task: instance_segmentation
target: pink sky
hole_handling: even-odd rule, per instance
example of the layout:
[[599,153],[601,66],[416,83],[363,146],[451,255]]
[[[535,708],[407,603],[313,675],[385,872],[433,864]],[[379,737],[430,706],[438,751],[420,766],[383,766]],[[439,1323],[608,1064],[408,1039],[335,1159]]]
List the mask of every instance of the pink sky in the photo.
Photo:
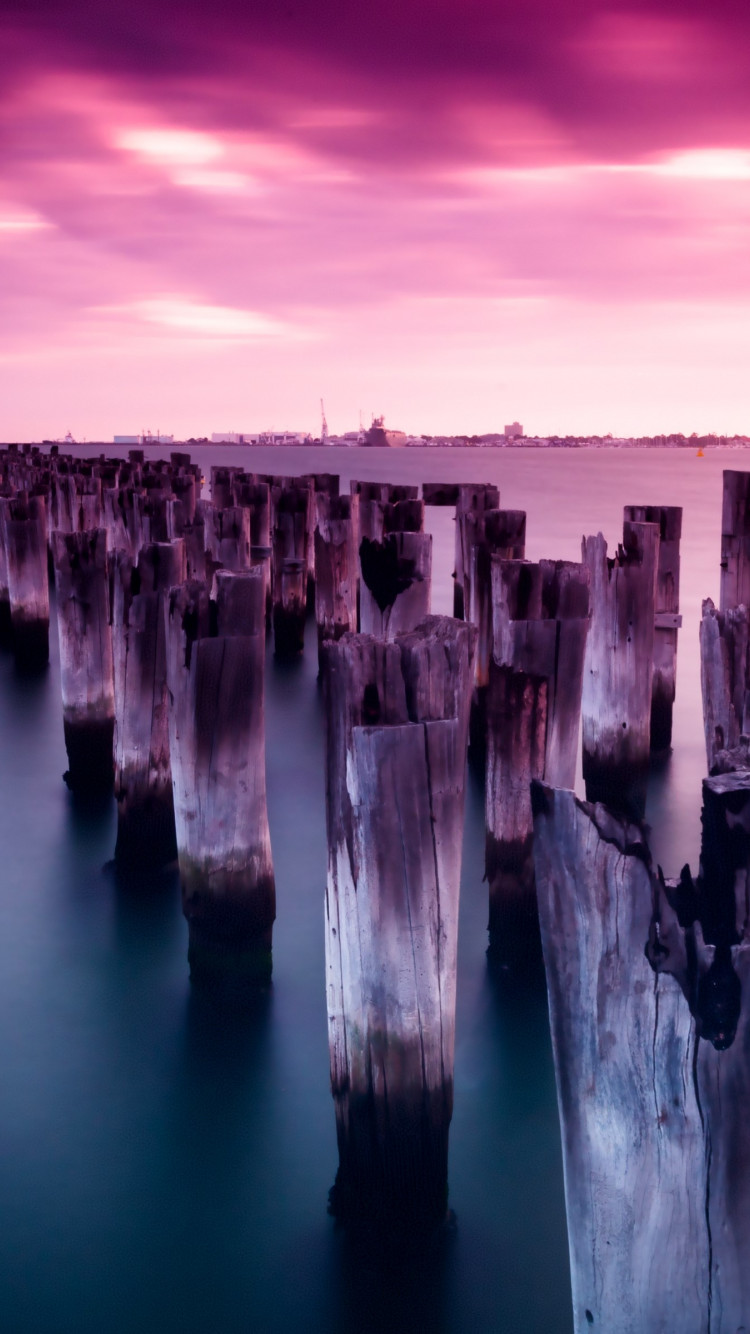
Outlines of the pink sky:
[[3,59],[0,107],[0,438],[104,438],[146,426],[184,436],[221,430],[318,429],[321,395],[332,431],[350,429],[375,412],[410,432],[482,432],[518,417],[530,432],[750,431],[750,245],[750,9],[738,0],[612,5],[583,0],[412,0],[167,3],[83,0],[4,1],[0,23]]

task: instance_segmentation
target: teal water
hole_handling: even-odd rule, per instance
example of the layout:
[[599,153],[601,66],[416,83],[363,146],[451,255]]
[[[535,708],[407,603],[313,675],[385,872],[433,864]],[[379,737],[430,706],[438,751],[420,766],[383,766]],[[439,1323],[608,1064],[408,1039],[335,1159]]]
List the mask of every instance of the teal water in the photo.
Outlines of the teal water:
[[[65,765],[55,633],[49,671],[37,681],[19,680],[9,657],[0,657],[0,1177],[0,1327],[9,1334],[131,1334],[233,1334],[240,1331],[568,1332],[572,1327],[559,1133],[544,989],[511,990],[487,968],[482,794],[470,780],[467,798],[460,932],[454,1117],[451,1134],[450,1197],[457,1228],[425,1257],[385,1264],[349,1244],[325,1212],[336,1168],[334,1116],[329,1090],[323,958],[325,851],[322,718],[313,630],[308,624],[308,653],[298,665],[267,664],[268,799],[278,898],[272,993],[246,1014],[229,1013],[190,993],[177,877],[168,878],[158,892],[124,893],[104,866],[114,849],[114,810],[95,818],[77,814],[61,778]],[[528,555],[577,558],[582,533],[601,529],[613,545],[619,536],[623,503],[683,503],[683,613],[673,756],[652,781],[648,810],[656,856],[670,874],[698,855],[701,776],[705,772],[696,634],[701,597],[717,595],[721,467],[743,468],[743,453],[712,454],[701,460],[675,451],[375,451],[215,447],[192,452],[204,464],[237,461],[260,472],[340,471],[343,478],[496,480],[504,506],[528,510]],[[435,539],[433,610],[450,611],[453,527],[449,510],[427,511]]]

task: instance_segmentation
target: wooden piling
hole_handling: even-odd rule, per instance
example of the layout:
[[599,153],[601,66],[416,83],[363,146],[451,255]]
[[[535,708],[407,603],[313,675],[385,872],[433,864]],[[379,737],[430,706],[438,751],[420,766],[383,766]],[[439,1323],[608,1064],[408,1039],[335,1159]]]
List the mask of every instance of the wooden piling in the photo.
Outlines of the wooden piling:
[[292,657],[304,650],[304,630],[307,606],[308,558],[308,545],[312,535],[310,523],[310,503],[311,491],[307,488],[294,487],[281,490],[274,488],[274,525],[272,537],[272,563],[271,570],[274,653],[280,657]]
[[533,824],[530,795],[530,781],[541,778],[558,786],[573,788],[576,772],[585,650],[589,623],[589,572],[585,565],[559,561],[526,562],[493,555],[491,571],[494,634],[488,675],[485,804],[486,825],[485,874],[489,887],[489,928],[492,953],[515,966],[523,966],[539,953],[533,850]]
[[654,648],[654,609],[660,528],[652,523],[626,523],[623,543],[612,560],[607,558],[607,545],[602,535],[583,538],[582,553],[591,577],[591,622],[587,644],[582,703],[583,773],[588,800],[600,801],[637,819],[642,817],[645,806],[650,750],[650,727]]
[[659,524],[660,535],[655,602],[654,659],[650,729],[650,746],[653,753],[666,753],[671,747],[673,706],[676,693],[676,674],[678,630],[682,623],[679,607],[680,545],[682,522],[682,508],[667,506],[631,506],[624,507],[624,521],[629,522],[645,522]]
[[750,731],[750,612],[745,604],[718,611],[711,600],[703,601],[700,631],[701,678],[705,739],[709,773],[713,772],[720,752],[735,749]]
[[674,977],[653,973],[643,948],[650,931],[655,889],[648,851],[639,827],[576,798],[572,792],[533,785],[536,876],[561,1126],[575,1334],[596,1330],[657,1334],[663,1331],[711,1330],[712,1248],[720,1245],[719,1227],[711,1228],[707,1195],[712,1133],[704,1123],[705,1107],[696,1077],[697,1040],[689,1009]]
[[464,601],[465,619],[476,626],[478,635],[475,659],[475,678],[471,715],[469,753],[471,760],[483,773],[486,761],[486,694],[489,681],[489,664],[492,648],[492,561],[495,557],[510,560],[523,560],[525,556],[526,526],[526,512],[497,509],[469,512],[464,515],[464,559],[468,560],[469,574],[464,585]]
[[199,502],[198,515],[203,519],[205,548],[215,566],[233,571],[247,570],[251,564],[250,511],[241,505],[218,508],[210,502]]
[[428,618],[417,630],[389,644],[365,635],[348,635],[326,646],[328,885],[326,899],[326,954],[331,1080],[337,1119],[339,1170],[331,1196],[331,1210],[347,1224],[374,1226],[402,1236],[439,1226],[446,1217],[448,1133],[452,1111],[457,932],[467,727],[474,631],[446,618]]
[[106,535],[103,527],[79,532],[65,533],[53,532],[51,536],[56,578],[57,619],[59,639],[64,734],[69,766],[64,778],[71,790],[84,795],[101,796],[111,791],[114,779],[113,739],[115,714],[112,641]]
[[189,962],[193,980],[232,988],[269,980],[271,972],[272,929],[275,916],[275,889],[266,800],[264,712],[265,585],[263,569],[256,567],[240,573],[217,571],[214,615],[209,615],[207,586],[190,582],[172,591],[165,605],[171,765],[174,787],[176,832],[184,912],[189,924]]
[[432,541],[431,534],[406,531],[385,536],[381,542],[361,538],[359,547],[360,601],[360,628],[362,633],[372,634],[379,638],[392,639],[397,635],[414,629],[430,612]]
[[316,563],[315,606],[319,652],[327,640],[340,638],[344,633],[357,631],[358,555],[358,530],[357,523],[359,498],[355,496],[335,496],[319,491],[316,495],[315,557]]
[[174,859],[177,852],[169,752],[165,634],[162,601],[169,589],[185,581],[186,568],[184,543],[180,541],[143,546],[136,566],[125,552],[117,552],[114,559],[113,640],[115,698],[115,792],[119,812],[115,858],[118,866],[130,874],[158,869]]
[[49,657],[49,585],[47,547],[46,507],[44,498],[21,491],[14,496],[0,500],[7,570],[13,649],[16,662],[20,669],[34,671],[47,664]]
[[719,610],[723,612],[742,605],[750,605],[750,473],[726,469],[723,473],[723,495],[722,512]]
[[489,484],[460,484],[456,509],[454,592],[454,616],[465,618],[469,603],[466,586],[470,573],[470,560],[468,546],[468,532],[465,516],[491,509],[498,509],[500,504],[500,494],[498,488]]

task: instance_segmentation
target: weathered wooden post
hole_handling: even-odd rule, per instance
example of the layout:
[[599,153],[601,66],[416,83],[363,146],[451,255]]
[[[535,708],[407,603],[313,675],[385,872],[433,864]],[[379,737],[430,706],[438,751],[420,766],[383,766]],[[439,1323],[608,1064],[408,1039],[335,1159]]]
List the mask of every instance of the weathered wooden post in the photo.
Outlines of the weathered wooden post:
[[357,630],[358,556],[358,496],[333,496],[324,492],[317,492],[316,498],[315,558],[316,562],[315,608],[318,637],[319,655],[326,640],[340,638],[345,632]]
[[492,558],[493,643],[488,676],[485,805],[486,824],[485,875],[489,885],[489,928],[492,953],[516,964],[532,959],[539,950],[533,852],[533,824],[529,783],[538,778],[571,789],[575,783],[585,650],[589,623],[589,572],[585,565],[559,561],[528,562],[508,559],[496,554]]
[[397,532],[409,532],[420,533],[424,531],[424,503],[421,499],[412,498],[385,502],[382,506],[382,536]]
[[264,710],[265,596],[264,570],[258,566],[240,573],[217,571],[215,614],[210,617],[206,585],[191,582],[171,591],[165,607],[171,763],[174,787],[176,831],[184,912],[189,924],[189,959],[192,979],[232,987],[266,981],[271,975],[272,928],[275,917],[275,888],[266,800]]
[[360,628],[362,632],[389,639],[416,627],[430,611],[432,542],[431,534],[409,531],[392,533],[379,542],[361,538],[359,547],[360,597]]
[[572,792],[533,785],[536,877],[561,1125],[575,1334],[596,1330],[656,1334],[717,1329],[711,1318],[712,1252],[707,1190],[711,1140],[704,1130],[704,1109],[696,1076],[697,1040],[688,1006],[674,977],[653,973],[643,949],[651,930],[655,889],[648,850],[639,827],[576,798]]
[[135,563],[145,540],[144,523],[145,493],[139,487],[127,486],[104,490],[104,514],[103,525],[107,532],[108,552],[124,551]]
[[289,657],[303,651],[307,600],[308,568],[308,544],[312,535],[310,529],[310,501],[311,491],[307,488],[297,487],[274,491],[274,525],[272,539],[272,611],[275,654],[280,657]]
[[14,496],[0,500],[7,569],[13,648],[16,664],[23,670],[36,670],[47,664],[49,657],[49,585],[47,551],[46,510],[44,498],[20,491]]
[[350,1224],[371,1224],[401,1234],[438,1227],[446,1216],[448,1133],[452,1113],[457,933],[467,730],[474,634],[472,628],[445,618],[428,618],[417,630],[389,644],[366,635],[348,635],[326,645],[328,885],[326,899],[326,956],[331,1080],[337,1119],[339,1170],[331,1196],[331,1211]]
[[115,861],[130,874],[160,868],[176,857],[176,847],[168,727],[165,635],[162,601],[169,589],[184,582],[186,570],[184,543],[180,540],[143,546],[136,566],[124,551],[114,554],[113,643],[115,698],[115,790],[119,812]]
[[102,528],[70,533],[53,532],[51,536],[56,575],[57,603],[64,733],[69,765],[65,780],[73,792],[96,796],[111,792],[114,778],[113,741],[115,715],[112,640],[107,559],[106,531]]
[[673,706],[676,692],[676,673],[678,630],[682,623],[679,607],[680,546],[682,523],[682,507],[662,506],[630,506],[624,508],[624,521],[655,523],[659,525],[660,535],[655,604],[654,659],[650,729],[651,752],[664,753],[671,748]]
[[583,774],[588,800],[599,800],[638,819],[643,816],[649,767],[656,573],[658,565],[659,530],[656,524],[626,523],[623,543],[612,560],[607,558],[607,545],[602,535],[583,538],[582,553],[591,577],[591,622],[587,644],[582,703],[583,747]]
[[723,473],[723,489],[719,609],[723,612],[741,605],[750,605],[750,473],[725,469]]
[[465,516],[491,509],[498,509],[500,504],[500,494],[498,488],[489,484],[460,484],[456,509],[454,592],[454,615],[464,619],[469,601],[466,585],[470,575],[470,564],[468,534]]
[[470,757],[483,771],[486,763],[486,694],[489,681],[489,663],[492,647],[492,561],[495,557],[511,560],[523,560],[525,556],[526,526],[526,512],[495,509],[465,513],[464,518],[464,557],[469,561],[469,576],[464,585],[464,601],[465,619],[476,626],[478,634],[475,662],[475,678],[470,727]]
[[712,600],[708,599],[703,602],[700,633],[701,674],[704,725],[708,770],[713,773],[719,752],[734,749],[740,744],[740,738],[750,733],[750,693],[747,686],[750,681],[750,612],[745,604],[717,612]]
[[205,549],[216,566],[234,571],[249,569],[251,562],[250,515],[248,508],[236,506],[219,509],[209,502],[199,502],[198,513],[204,522],[205,534]]

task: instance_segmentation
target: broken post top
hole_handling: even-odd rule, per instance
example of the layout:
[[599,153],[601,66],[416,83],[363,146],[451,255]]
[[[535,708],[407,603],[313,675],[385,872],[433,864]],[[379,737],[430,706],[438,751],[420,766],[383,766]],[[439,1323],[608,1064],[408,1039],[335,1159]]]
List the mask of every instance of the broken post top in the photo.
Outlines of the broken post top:
[[142,548],[138,556],[137,565],[133,573],[134,593],[151,593],[166,590],[184,581],[185,575],[185,551],[183,539],[177,539],[170,542],[157,542],[148,544]]
[[349,728],[357,726],[391,726],[455,718],[463,720],[471,686],[476,630],[465,622],[446,617],[429,616],[414,630],[399,636],[391,643],[369,635],[348,633],[336,642],[330,641],[324,647],[327,669],[326,676],[329,704],[345,711]]
[[390,502],[383,504],[383,535],[399,532],[410,532],[421,533],[424,529],[424,502],[419,499],[410,499]]
[[497,508],[485,510],[483,516],[484,540],[491,551],[497,550],[512,559],[523,559],[525,554],[526,532],[526,511],[508,510]]
[[221,637],[233,635],[265,635],[265,610],[266,594],[265,571],[261,563],[245,571],[235,572],[220,570],[215,574],[216,596],[216,618],[217,634]]
[[659,525],[661,542],[679,542],[681,537],[683,512],[682,507],[672,506],[659,506],[649,505],[645,506],[631,505],[625,505],[623,513],[624,522],[654,523]]
[[623,541],[616,549],[614,557],[607,557],[608,545],[602,533],[584,536],[582,540],[582,557],[584,562],[590,565],[598,565],[606,560],[607,571],[611,575],[615,569],[621,569],[653,563],[655,573],[659,540],[658,524],[624,521]]
[[495,485],[484,483],[474,483],[470,484],[461,484],[458,489],[458,496],[456,505],[457,515],[475,510],[480,511],[499,508],[500,502],[500,495],[499,490]]
[[585,619],[589,616],[590,596],[590,574],[587,566],[582,563],[546,560],[535,562],[520,560],[507,560],[499,555],[492,555],[493,602],[503,609],[506,618],[511,621]]
[[107,549],[107,536],[105,528],[97,528],[77,532],[67,533],[55,531],[51,535],[51,541],[54,563],[58,572],[68,572],[72,573],[89,568],[102,568],[106,567]]

